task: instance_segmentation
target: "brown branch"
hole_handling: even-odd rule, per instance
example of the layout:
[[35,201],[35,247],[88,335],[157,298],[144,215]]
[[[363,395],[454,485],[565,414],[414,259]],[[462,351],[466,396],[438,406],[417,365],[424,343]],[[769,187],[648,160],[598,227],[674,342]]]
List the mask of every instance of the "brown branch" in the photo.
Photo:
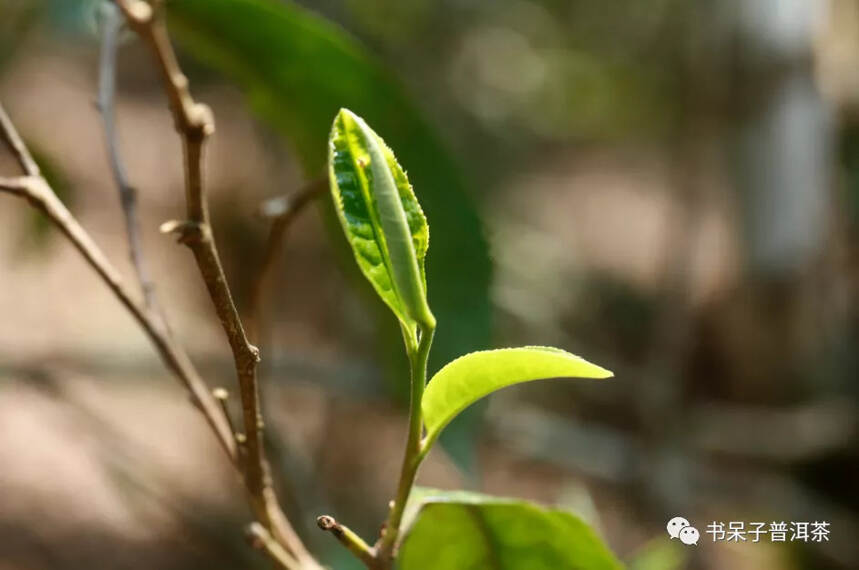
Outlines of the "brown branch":
[[[0,178],[0,190],[27,199],[30,204],[44,213],[47,217],[69,240],[141,326],[152,341],[165,364],[180,380],[190,393],[192,402],[199,408],[214,431],[219,442],[232,461],[236,462],[237,452],[233,435],[226,419],[215,400],[193,366],[188,356],[174,340],[158,319],[130,295],[118,272],[107,259],[103,253],[55,194],[42,176],[25,176],[14,178]],[[6,140],[17,137],[14,127],[4,121],[3,130]],[[6,116],[0,105],[0,117]],[[27,168],[21,160],[22,167]]]
[[0,103],[0,133],[13,151],[22,169],[28,174],[24,177],[0,179],[0,189],[25,198],[35,207],[43,212],[49,219],[71,242],[138,322],[152,341],[165,364],[189,391],[192,402],[200,409],[231,461],[236,463],[238,455],[233,434],[227,418],[223,415],[217,403],[185,352],[173,339],[169,330],[164,327],[163,323],[130,295],[119,274],[100,249],[72,215],[41,175],[38,166]]
[[328,179],[326,175],[311,181],[294,193],[267,200],[260,209],[262,215],[272,220],[271,225],[264,249],[262,264],[252,283],[247,320],[249,337],[256,343],[260,342],[261,313],[264,303],[272,271],[283,247],[284,236],[293,221],[308,203],[323,193],[328,188]]
[[273,489],[269,465],[265,455],[263,440],[264,426],[260,408],[257,374],[259,350],[249,342],[231,294],[212,235],[209,210],[202,169],[205,142],[214,131],[214,120],[209,106],[195,102],[189,91],[187,78],[182,72],[167,33],[162,5],[154,7],[141,0],[116,0],[130,26],[152,50],[162,75],[176,129],[182,140],[184,151],[187,220],[179,226],[179,239],[191,249],[232,351],[239,383],[246,440],[245,445],[244,478],[254,512],[262,526],[305,568],[319,567],[283,514]]
[[12,194],[12,195],[29,199],[31,194],[30,185],[30,178],[25,176],[20,177],[0,177],[0,190]]
[[102,7],[102,39],[99,63],[97,107],[101,116],[106,148],[112,173],[119,193],[122,210],[124,215],[130,256],[144,299],[145,305],[163,318],[163,313],[157,301],[153,284],[144,258],[139,218],[137,212],[137,192],[130,182],[120,153],[118,136],[116,132],[114,103],[116,88],[116,69],[119,35],[122,29],[124,18],[115,5],[111,3],[104,3]]
[[17,161],[27,176],[37,177],[41,175],[40,169],[2,106],[0,104],[0,131],[4,140],[13,152]]
[[266,553],[273,562],[280,567],[290,570],[300,570],[302,567],[295,558],[280,545],[263,525],[255,521],[249,525],[246,531],[246,535],[252,547],[261,550]]

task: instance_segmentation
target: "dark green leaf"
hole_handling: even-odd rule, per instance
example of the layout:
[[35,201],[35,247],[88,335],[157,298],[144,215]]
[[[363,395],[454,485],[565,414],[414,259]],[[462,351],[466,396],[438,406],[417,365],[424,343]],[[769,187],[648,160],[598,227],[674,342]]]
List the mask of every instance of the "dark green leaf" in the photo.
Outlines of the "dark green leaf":
[[567,512],[545,508],[525,501],[501,498],[466,492],[450,492],[416,489],[416,504],[410,508],[414,519],[400,548],[399,565],[402,570],[435,570],[439,569],[474,570],[615,570],[623,567],[591,528],[577,517]]

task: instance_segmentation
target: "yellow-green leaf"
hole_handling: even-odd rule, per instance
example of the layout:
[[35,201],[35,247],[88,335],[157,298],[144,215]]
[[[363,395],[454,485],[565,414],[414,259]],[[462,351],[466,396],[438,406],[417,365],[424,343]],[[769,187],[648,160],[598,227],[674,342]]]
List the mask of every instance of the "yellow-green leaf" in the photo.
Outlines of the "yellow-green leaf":
[[422,411],[427,433],[426,438],[430,445],[449,421],[471,404],[494,391],[514,384],[536,380],[554,378],[605,378],[613,376],[611,372],[563,350],[549,347],[520,347],[476,352],[465,355],[444,366],[430,381],[422,400]]
[[424,263],[429,237],[427,222],[405,173],[384,141],[359,117],[346,109],[341,109],[334,120],[329,143],[329,175],[332,194],[341,224],[360,268],[382,299],[411,331],[416,323],[426,327],[434,327],[435,321],[427,305]]

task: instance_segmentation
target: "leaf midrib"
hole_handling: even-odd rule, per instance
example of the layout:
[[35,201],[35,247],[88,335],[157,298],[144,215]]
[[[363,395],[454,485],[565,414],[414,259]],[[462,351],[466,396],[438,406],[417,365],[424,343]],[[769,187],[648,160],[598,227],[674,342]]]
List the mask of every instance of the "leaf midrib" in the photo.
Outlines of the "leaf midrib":
[[[479,505],[462,503],[466,511],[472,520],[486,547],[488,562],[492,570],[502,570],[504,568],[498,555],[499,548],[493,537],[493,535]],[[479,568],[486,568],[482,566]]]
[[[389,255],[388,246],[383,234],[380,233],[381,223],[378,217],[370,189],[370,182],[357,157],[356,149],[360,150],[360,139],[363,134],[348,127],[347,122],[347,117],[340,117],[349,150],[350,157],[353,167],[358,175],[359,190],[364,198],[371,221],[371,228],[375,239],[379,246],[380,252],[398,309],[398,318],[406,317],[401,302],[401,298],[395,281],[393,277],[393,270]],[[348,118],[348,122],[359,128],[354,119]],[[356,143],[353,147],[353,139]]]

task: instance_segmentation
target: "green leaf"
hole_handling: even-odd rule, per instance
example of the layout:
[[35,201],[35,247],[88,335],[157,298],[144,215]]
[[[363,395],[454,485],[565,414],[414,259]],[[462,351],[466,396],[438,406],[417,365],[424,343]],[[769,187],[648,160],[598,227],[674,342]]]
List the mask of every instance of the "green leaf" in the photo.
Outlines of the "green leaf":
[[329,141],[329,181],[337,213],[360,268],[382,299],[411,331],[416,322],[426,328],[435,328],[435,321],[427,305],[424,263],[429,237],[427,222],[405,173],[384,141],[359,117],[343,108],[334,120]]
[[[432,286],[427,299],[441,327],[435,337],[429,367],[433,371],[459,355],[486,347],[491,341],[489,286],[491,265],[483,228],[461,164],[443,143],[437,126],[430,124],[400,81],[342,28],[293,3],[273,0],[172,0],[166,3],[171,34],[187,54],[239,84],[255,114],[285,137],[310,178],[322,173],[327,161],[327,141],[332,118],[340,108],[351,108],[382,134],[408,172],[410,182],[419,189],[422,209],[433,224],[433,254],[426,262],[426,275]],[[403,389],[402,377],[407,374],[407,360],[388,348],[400,338],[400,329],[379,310],[378,352],[386,357],[392,390]],[[466,445],[456,445],[462,451],[456,458],[461,466],[471,456]],[[460,441],[473,439],[472,430]],[[355,265],[344,255],[349,270]],[[452,434],[453,425],[441,440]]]
[[664,534],[649,541],[630,558],[627,565],[630,570],[679,570],[687,566],[688,552],[682,544],[677,541],[665,540]]
[[449,421],[471,404],[494,391],[514,384],[536,380],[554,378],[607,378],[613,376],[611,372],[563,350],[549,347],[524,347],[483,351],[467,354],[447,364],[431,379],[422,399],[422,410],[427,432],[426,439],[430,445]]
[[623,567],[591,528],[572,513],[542,507],[525,501],[493,497],[475,493],[415,490],[420,498],[414,519],[399,550],[399,567],[403,570],[435,570],[441,568],[480,570],[613,570]]

